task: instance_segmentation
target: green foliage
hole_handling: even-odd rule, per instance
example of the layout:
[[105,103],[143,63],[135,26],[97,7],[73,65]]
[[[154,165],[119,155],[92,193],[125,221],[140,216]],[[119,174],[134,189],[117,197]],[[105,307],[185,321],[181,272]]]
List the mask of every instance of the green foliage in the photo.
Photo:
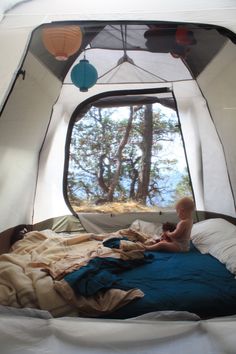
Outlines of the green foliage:
[[186,168],[179,182],[177,183],[176,188],[172,197],[172,203],[174,204],[180,199],[186,196],[191,197],[192,197],[192,191],[189,176],[187,169],[188,168]]
[[[160,108],[149,108],[149,118],[147,116],[147,106],[141,106],[124,109],[101,109],[92,107],[83,118],[74,125],[71,139],[68,178],[68,192],[70,200],[83,200],[96,201],[102,199],[118,200],[139,199],[151,205],[156,204],[166,191],[167,171],[173,169],[177,162],[174,158],[162,158],[164,142],[172,142],[178,132],[175,116],[167,117],[161,112]],[[144,157],[147,146],[152,141],[150,156]],[[145,192],[145,167],[148,184]],[[145,125],[151,118],[152,124],[148,129]],[[130,123],[131,129],[127,128]],[[150,166],[146,166],[149,162]]]

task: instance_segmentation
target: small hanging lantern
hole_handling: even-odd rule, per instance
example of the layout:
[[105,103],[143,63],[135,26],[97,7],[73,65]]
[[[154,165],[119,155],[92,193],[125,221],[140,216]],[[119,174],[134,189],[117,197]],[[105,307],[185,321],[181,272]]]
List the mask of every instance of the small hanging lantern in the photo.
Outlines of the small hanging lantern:
[[177,44],[185,46],[192,45],[196,44],[196,40],[194,37],[194,36],[193,32],[184,27],[180,26],[178,26],[176,32],[175,36],[176,42]]
[[64,61],[68,59],[72,55],[78,51],[81,46],[82,40],[82,32],[79,26],[73,25],[68,26],[55,26],[47,27],[42,29],[42,40],[45,47],[56,59],[60,61]]
[[92,65],[90,64],[88,60],[84,58],[84,59],[80,60],[80,62],[74,66],[71,72],[71,79],[74,85],[78,87],[82,92],[87,92],[89,87],[90,88],[94,85],[95,85],[98,78],[98,74],[96,68]]

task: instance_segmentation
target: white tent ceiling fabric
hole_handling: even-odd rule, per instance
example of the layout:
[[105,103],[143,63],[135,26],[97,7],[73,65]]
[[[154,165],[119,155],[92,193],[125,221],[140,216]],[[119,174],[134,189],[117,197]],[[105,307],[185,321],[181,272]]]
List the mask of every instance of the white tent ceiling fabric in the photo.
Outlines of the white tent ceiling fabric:
[[[1,0],[0,7],[0,22],[3,18],[5,13],[9,10],[15,6],[16,6],[21,3],[27,1],[27,0]],[[31,0],[28,0],[29,1]]]
[[68,18],[72,20],[78,19],[85,20],[103,20],[107,19],[110,20],[112,15],[112,20],[130,20],[135,17],[136,20],[155,20],[159,19],[165,21],[176,21],[204,23],[214,23],[226,27],[230,26],[233,31],[235,28],[235,19],[234,12],[236,9],[235,0],[207,0],[199,0],[198,2],[186,0],[181,0],[177,4],[175,0],[168,0],[164,2],[161,0],[148,0],[145,2],[140,2],[137,7],[132,0],[121,0],[117,3],[111,2],[107,0],[100,0],[98,6],[95,5],[93,0],[87,0],[85,3],[77,0],[70,0],[66,2],[59,0],[2,0],[3,4],[2,8],[6,10],[15,5],[20,4],[12,9],[11,15],[16,16],[20,16],[25,15],[29,17],[33,15],[43,15],[48,21],[57,20],[64,20]]
[[[21,64],[25,50],[30,38],[31,31],[36,27],[44,23],[53,21],[78,20],[84,21],[97,20],[127,20],[154,21],[158,20],[163,21],[178,21],[198,23],[208,23],[226,27],[231,30],[236,32],[236,26],[235,22],[236,12],[235,0],[225,0],[222,4],[222,0],[200,1],[187,1],[187,0],[176,2],[172,0],[166,1],[149,0],[141,3],[134,11],[133,1],[122,0],[118,2],[113,2],[105,0],[101,0],[95,8],[93,0],[89,0],[82,4],[76,0],[71,0],[67,2],[48,0],[39,0],[23,1],[19,5],[14,7],[19,1],[9,1],[5,0],[2,12],[13,6],[12,10],[7,12],[0,23],[0,30],[4,36],[0,40],[0,46],[5,49],[5,56],[11,59],[7,66],[3,65],[0,69],[0,76],[4,78],[7,71],[9,74],[5,80],[1,80],[0,91],[0,103],[4,102],[10,87],[16,75],[17,69]],[[9,40],[2,31],[9,31],[14,28],[21,33],[25,33],[24,38],[17,38],[19,33],[15,33],[15,46],[8,46]]]
[[[105,83],[127,83],[127,81],[131,83],[135,82],[137,83],[178,81],[183,80],[191,80],[192,78],[189,72],[181,59],[175,59],[168,53],[155,53],[140,51],[127,51],[128,57],[135,63],[133,64],[126,62],[118,66],[117,65],[118,61],[123,55],[123,51],[118,50],[116,51],[111,51],[104,49],[91,49],[86,51],[86,59],[98,70],[98,84]],[[70,69],[63,83],[72,84],[71,77],[71,71]],[[78,64],[85,54],[81,54],[75,62],[74,65]]]

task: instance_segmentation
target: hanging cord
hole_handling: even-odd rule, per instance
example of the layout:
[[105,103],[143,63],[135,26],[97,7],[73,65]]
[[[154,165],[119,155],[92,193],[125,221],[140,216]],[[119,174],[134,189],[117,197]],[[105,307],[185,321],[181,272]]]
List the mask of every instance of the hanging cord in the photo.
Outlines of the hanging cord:
[[[133,60],[127,55],[127,25],[120,25],[121,38],[122,42],[123,50],[124,53],[122,57],[118,60],[117,64],[109,70],[105,72],[105,73],[98,77],[98,80],[103,77],[117,68],[119,68],[124,62],[127,62],[134,66],[140,70],[151,75],[159,80],[163,82],[167,82],[168,81],[162,78],[163,77],[158,76],[151,72],[135,64]],[[118,71],[120,69],[116,70]],[[113,77],[115,74],[114,72],[114,74]]]
[[122,42],[124,54],[123,57],[125,62],[127,60],[128,62],[127,47],[127,25],[125,25],[125,28],[123,32],[123,27],[121,24],[121,32]]

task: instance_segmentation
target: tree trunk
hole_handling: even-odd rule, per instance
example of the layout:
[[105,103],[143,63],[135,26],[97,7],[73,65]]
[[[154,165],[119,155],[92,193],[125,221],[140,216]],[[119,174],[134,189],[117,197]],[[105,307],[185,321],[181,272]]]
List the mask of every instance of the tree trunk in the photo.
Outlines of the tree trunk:
[[149,191],[150,174],[151,168],[152,147],[153,143],[153,116],[152,105],[148,104],[145,109],[144,118],[143,132],[142,151],[142,156],[141,169],[139,178],[139,182],[137,195],[137,199],[146,205],[146,201]]
[[109,190],[109,189],[104,180],[104,172],[103,161],[106,156],[107,155],[103,154],[99,157],[98,172],[97,177],[98,183],[103,192],[103,193],[107,193]]
[[114,193],[115,189],[117,185],[118,184],[122,166],[122,154],[125,147],[128,141],[128,140],[132,126],[133,117],[134,115],[134,111],[133,107],[130,107],[130,114],[125,133],[123,138],[120,143],[117,154],[117,165],[116,170],[111,182],[107,196],[108,201],[111,202],[113,201]]

